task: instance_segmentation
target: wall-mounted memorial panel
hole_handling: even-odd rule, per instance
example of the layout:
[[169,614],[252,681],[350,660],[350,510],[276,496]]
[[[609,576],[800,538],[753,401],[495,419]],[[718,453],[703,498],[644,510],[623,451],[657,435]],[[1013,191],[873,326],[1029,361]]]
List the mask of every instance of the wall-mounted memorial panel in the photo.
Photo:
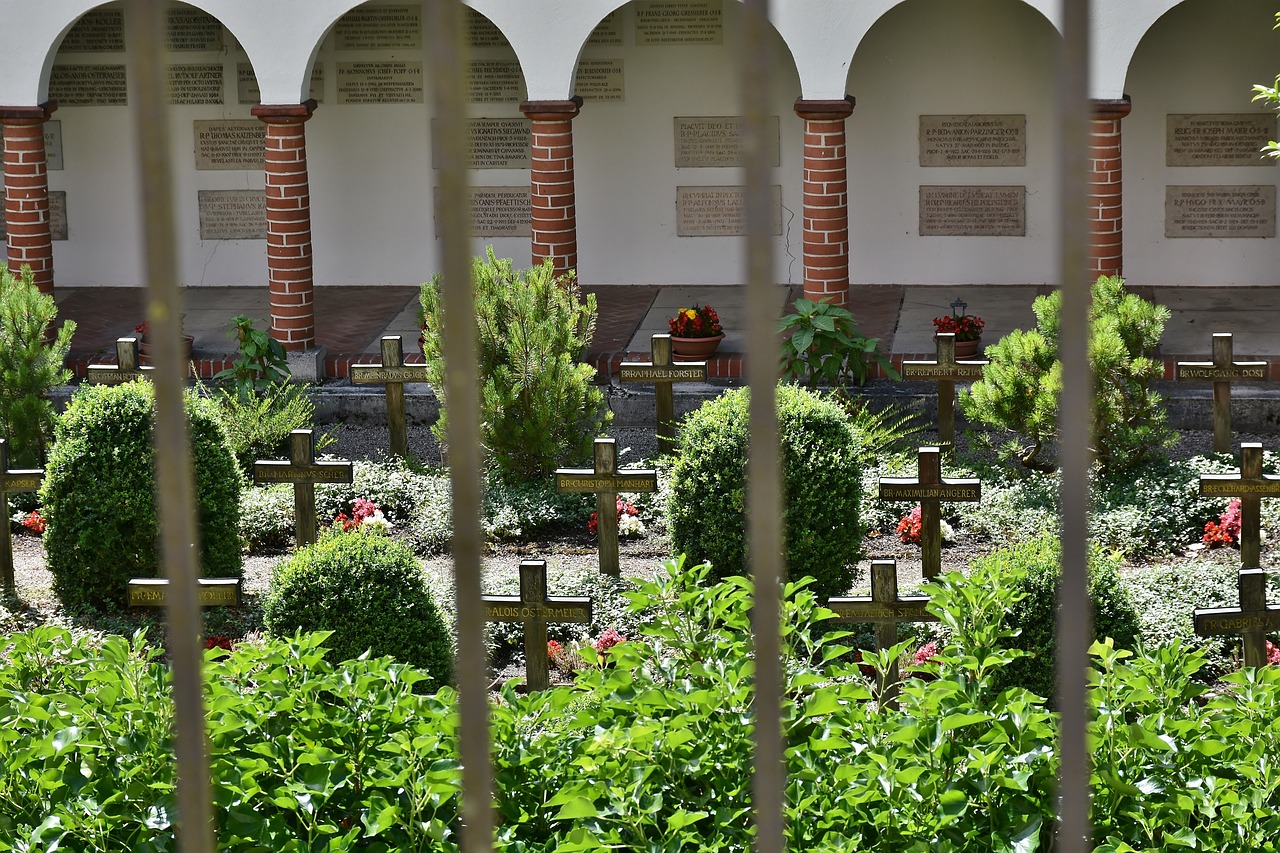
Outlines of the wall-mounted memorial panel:
[[510,42],[497,26],[481,13],[466,6],[466,30],[469,43],[472,48],[510,48]]
[[621,46],[623,42],[622,17],[620,12],[615,10],[604,17],[591,34],[587,42],[588,46]]
[[723,27],[722,0],[648,0],[635,4],[635,36],[637,45],[718,45],[723,43]]
[[[531,164],[531,139],[530,122],[523,118],[480,118],[467,120],[467,145],[470,169],[528,169]],[[436,158],[438,133],[438,120],[431,121],[433,168],[440,168]]]
[[1277,125],[1275,116],[1266,114],[1167,114],[1166,119],[1166,166],[1264,166],[1273,164],[1275,160],[1260,153],[1269,141],[1277,138]]
[[59,47],[59,52],[83,53],[94,52],[125,52],[124,18],[122,9],[104,9],[100,8],[89,11],[76,22],[64,38]]
[[49,97],[61,106],[127,106],[126,66],[122,64],[110,65],[84,64],[54,65],[49,84]]
[[[680,168],[711,167],[743,167],[742,142],[744,131],[744,118],[735,116],[675,116],[674,121],[675,149],[675,167]],[[779,116],[768,116],[765,136],[766,156],[771,166],[778,166],[780,162]]]
[[523,88],[519,63],[517,59],[495,59],[491,60],[471,60],[468,67],[467,92],[468,100],[472,103],[512,103],[520,101],[523,96]]
[[267,235],[266,200],[265,190],[198,190],[200,240],[265,240]]
[[194,125],[196,170],[252,170],[259,171],[264,170],[265,125],[257,119],[237,120],[195,120]]
[[335,46],[337,50],[416,50],[422,48],[421,5],[380,6],[364,5],[352,10],[342,17],[335,26]]
[[922,185],[919,189],[919,232],[921,236],[1026,236],[1026,186],[934,186]]
[[921,167],[969,166],[1010,167],[1026,166],[1026,115],[920,115],[919,120],[919,158]]
[[[676,199],[677,217],[677,236],[682,237],[736,236],[746,235],[745,188],[738,186],[678,186]],[[782,223],[781,186],[771,186],[772,234],[782,235]]]
[[624,100],[625,89],[623,59],[581,59],[578,65],[574,92],[586,101],[601,102],[619,102]]
[[[257,104],[261,102],[261,92],[251,63],[241,61],[237,66],[237,99],[239,104]],[[324,83],[324,65],[318,62],[313,65],[311,77],[309,83],[309,97],[319,103],[323,103]]]
[[201,10],[190,7],[170,9],[167,13],[167,48],[172,51],[219,51],[222,47],[222,26],[217,19]]
[[362,62],[337,63],[337,104],[404,104],[424,102],[423,63],[400,61],[370,61]]
[[[48,195],[49,200],[50,238],[55,241],[68,241],[67,196],[66,191],[50,191]],[[4,206],[0,204],[0,241],[7,237]]]
[[[518,186],[497,186],[473,187],[469,189],[470,207],[475,236],[486,237],[530,237],[532,233],[530,189],[528,185]],[[445,214],[440,207],[439,190],[437,187],[434,194],[435,219],[438,223]]]
[[169,103],[175,105],[221,105],[224,100],[223,77],[223,64],[193,64],[171,65],[168,70],[168,93]]
[[1275,185],[1232,186],[1172,185],[1166,187],[1165,212],[1165,236],[1169,238],[1201,238],[1276,237],[1276,189]]

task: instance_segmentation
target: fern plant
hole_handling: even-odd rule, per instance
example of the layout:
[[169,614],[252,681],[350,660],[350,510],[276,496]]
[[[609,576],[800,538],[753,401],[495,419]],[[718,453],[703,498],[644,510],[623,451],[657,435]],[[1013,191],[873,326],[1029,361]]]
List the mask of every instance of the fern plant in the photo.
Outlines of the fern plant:
[[76,324],[71,321],[65,322],[53,338],[49,339],[49,329],[58,313],[53,297],[39,292],[30,265],[23,265],[17,277],[7,270],[0,271],[0,432],[8,442],[11,464],[28,466],[41,464],[44,460],[56,417],[48,394],[53,387],[68,383],[71,373],[64,365]]

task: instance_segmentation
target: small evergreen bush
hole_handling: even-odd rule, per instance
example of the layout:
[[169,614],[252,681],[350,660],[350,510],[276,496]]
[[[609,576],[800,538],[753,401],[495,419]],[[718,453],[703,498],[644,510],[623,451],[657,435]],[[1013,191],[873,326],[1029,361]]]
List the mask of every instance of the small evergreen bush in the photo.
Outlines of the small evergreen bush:
[[[82,385],[58,423],[40,496],[47,524],[43,540],[56,594],[68,609],[75,611],[102,605],[125,606],[129,578],[158,576],[158,526],[153,465],[154,392],[149,382],[137,381],[118,386]],[[188,392],[185,401],[194,468],[202,574],[207,577],[239,577],[242,572],[237,519],[242,479],[223,430],[208,401]]]
[[14,276],[8,269],[0,270],[0,437],[7,439],[10,464],[17,467],[40,466],[45,459],[47,446],[52,437],[55,419],[54,407],[48,397],[50,390],[69,381],[71,374],[64,366],[76,324],[70,320],[64,323],[53,340],[46,344],[46,334],[58,313],[53,296],[40,293],[29,265],[23,265],[20,276]]
[[[214,410],[224,427],[232,450],[242,470],[252,472],[256,460],[288,458],[290,432],[299,429],[311,429],[314,421],[314,408],[307,385],[281,383],[268,385],[259,391],[240,392],[216,386],[207,393],[215,404]],[[315,448],[318,452],[334,441],[328,433],[320,433],[315,440]]]
[[450,681],[452,672],[451,637],[410,549],[385,535],[357,531],[329,533],[276,567],[263,607],[265,628],[274,636],[285,637],[300,632],[333,631],[326,643],[337,660],[355,658],[369,651],[373,657],[388,656],[426,670],[430,677],[427,688],[434,690]]
[[[859,515],[861,446],[847,416],[839,406],[799,387],[784,384],[778,387],[777,404],[784,481],[786,564],[790,578],[813,576],[815,594],[825,596],[845,594],[853,580],[863,535]],[[687,554],[691,562],[711,562],[713,579],[745,572],[745,513],[749,388],[726,392],[689,415],[682,430],[678,457],[671,472],[672,488],[668,511],[673,552]]]

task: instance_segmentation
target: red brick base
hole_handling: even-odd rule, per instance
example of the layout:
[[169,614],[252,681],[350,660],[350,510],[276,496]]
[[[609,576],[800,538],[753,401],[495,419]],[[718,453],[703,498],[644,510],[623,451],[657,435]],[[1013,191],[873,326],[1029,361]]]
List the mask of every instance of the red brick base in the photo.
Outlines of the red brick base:
[[576,200],[572,120],[578,113],[583,103],[580,97],[562,101],[524,101],[519,108],[531,121],[531,149],[532,263],[536,266],[551,257],[557,275],[577,268],[578,260],[576,217]]
[[849,302],[849,239],[845,120],[854,110],[854,99],[848,96],[841,100],[796,100],[794,110],[804,121],[803,252],[804,297],[816,301],[825,299],[836,305],[847,306]]
[[48,178],[44,138],[44,124],[56,107],[55,103],[29,107],[0,107],[0,120],[4,133],[4,199],[8,269],[17,274],[23,265],[29,265],[33,271],[35,283],[43,293],[52,294],[54,289],[53,253],[50,226]]
[[1101,275],[1118,276],[1123,274],[1123,205],[1121,120],[1131,111],[1131,103],[1127,96],[1117,100],[1094,100],[1093,105],[1093,118],[1091,124],[1089,194],[1090,203],[1089,222],[1089,250],[1091,279]]

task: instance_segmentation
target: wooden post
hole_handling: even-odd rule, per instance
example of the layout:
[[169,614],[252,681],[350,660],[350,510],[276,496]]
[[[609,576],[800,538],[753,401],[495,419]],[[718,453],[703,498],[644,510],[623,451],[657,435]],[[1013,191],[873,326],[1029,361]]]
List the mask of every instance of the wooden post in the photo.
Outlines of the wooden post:
[[133,337],[117,338],[116,344],[117,364],[88,365],[87,381],[92,384],[118,385],[141,378],[151,379],[156,367],[149,365],[143,366],[139,365],[138,352],[138,339]]
[[936,447],[921,447],[918,451],[918,476],[914,478],[879,478],[879,496],[881,500],[918,502],[921,506],[921,531],[922,571],[926,578],[936,577],[941,571],[941,518],[940,503],[945,502],[977,502],[981,496],[981,482],[976,479],[945,480],[941,475],[940,449]]
[[1248,380],[1267,381],[1267,362],[1235,362],[1233,352],[1233,335],[1229,333],[1214,333],[1212,339],[1212,362],[1180,362],[1176,364],[1176,380],[1207,380],[1213,382],[1213,409],[1214,451],[1226,453],[1231,451],[1231,419],[1230,406],[1232,381]]
[[290,461],[260,460],[255,462],[254,480],[257,484],[283,482],[292,483],[294,487],[296,537],[298,546],[313,544],[317,539],[317,531],[314,488],[316,483],[351,483],[353,479],[352,463],[348,461],[315,461],[312,430],[294,430],[291,434]]
[[940,444],[954,447],[954,402],[956,381],[968,381],[981,380],[984,366],[990,362],[983,360],[957,361],[955,357],[955,333],[937,333],[936,338],[936,361],[903,361],[901,374],[904,381],[936,381],[938,402],[938,432]]
[[550,686],[547,627],[549,622],[590,624],[592,620],[592,601],[585,597],[549,597],[546,592],[546,562],[539,560],[525,560],[520,563],[520,594],[516,596],[483,596],[486,621],[522,622],[524,627],[526,670],[526,684],[530,691],[546,689]]
[[705,382],[707,378],[707,362],[690,362],[674,365],[672,359],[670,334],[656,334],[651,337],[651,362],[625,362],[620,365],[619,378],[621,382],[650,382],[654,384],[658,445],[663,452],[674,449],[675,431],[674,399],[672,384],[678,382]]
[[1242,569],[1256,568],[1260,566],[1261,521],[1261,498],[1266,497],[1280,497],[1280,476],[1263,474],[1262,469],[1263,456],[1261,443],[1250,442],[1241,444],[1241,471],[1234,474],[1205,474],[1200,476],[1199,487],[1201,496],[1239,497],[1241,504],[1241,520],[1240,543]]
[[1195,609],[1194,614],[1194,626],[1196,634],[1204,637],[1238,634],[1242,637],[1244,664],[1248,667],[1260,667],[1266,664],[1266,634],[1280,629],[1280,606],[1268,606],[1266,602],[1266,572],[1259,568],[1241,569],[1238,581],[1240,606],[1233,608]]
[[0,438],[0,507],[3,511],[4,525],[3,535],[0,539],[0,577],[5,594],[13,595],[16,591],[16,580],[13,560],[12,535],[10,528],[10,507],[8,497],[9,492],[30,492],[39,490],[43,480],[44,471],[36,469],[9,470],[7,440]]
[[657,490],[656,472],[651,470],[629,470],[619,473],[616,467],[616,441],[611,438],[596,438],[594,445],[594,469],[560,469],[556,471],[556,490],[563,493],[593,493],[597,495],[597,531],[599,547],[600,572],[614,576],[620,575],[618,538],[617,497],[618,492],[653,492]]
[[407,426],[404,399],[404,384],[410,382],[427,382],[429,368],[425,365],[405,365],[401,336],[382,336],[381,341],[381,364],[371,365],[351,365],[350,377],[353,384],[384,384],[392,455],[403,457],[407,455]]

